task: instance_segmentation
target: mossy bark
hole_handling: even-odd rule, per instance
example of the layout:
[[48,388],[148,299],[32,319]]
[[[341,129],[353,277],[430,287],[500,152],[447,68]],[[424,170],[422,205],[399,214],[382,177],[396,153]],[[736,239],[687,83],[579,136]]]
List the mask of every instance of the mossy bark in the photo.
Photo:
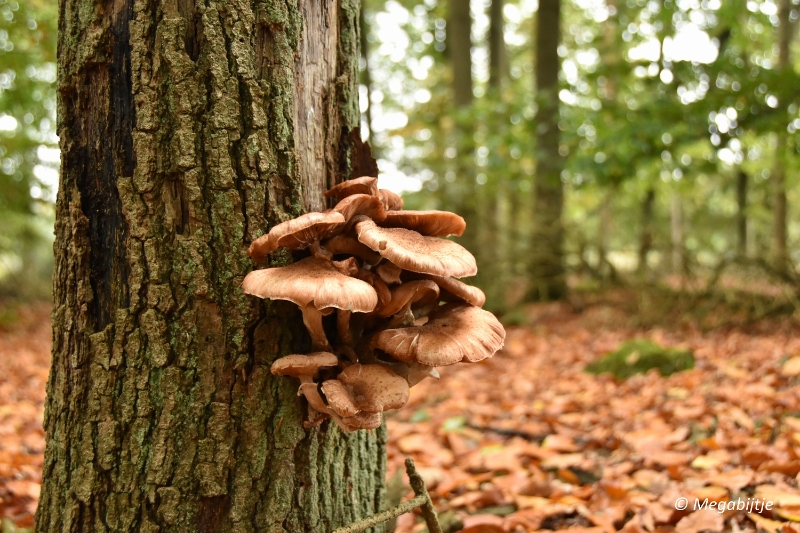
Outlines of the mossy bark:
[[310,345],[299,312],[290,303],[265,303],[243,294],[239,283],[254,266],[246,254],[248,244],[273,225],[308,210],[324,208],[323,189],[356,173],[366,160],[357,132],[358,1],[254,0],[61,0],[59,44],[59,131],[62,153],[62,173],[57,206],[53,326],[53,361],[45,413],[47,438],[41,499],[36,518],[36,532],[220,532],[327,531],[379,510],[382,501],[385,463],[385,429],[344,435],[333,424],[306,431],[301,425],[305,408],[293,379],[272,377],[268,366],[282,354],[307,351]]

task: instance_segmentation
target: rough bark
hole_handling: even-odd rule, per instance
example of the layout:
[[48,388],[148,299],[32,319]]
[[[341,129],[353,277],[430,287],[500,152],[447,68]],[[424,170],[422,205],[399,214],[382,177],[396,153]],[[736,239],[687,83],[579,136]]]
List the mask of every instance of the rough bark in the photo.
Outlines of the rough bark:
[[366,87],[366,94],[367,106],[365,116],[367,128],[366,137],[367,142],[371,141],[373,124],[372,117],[372,108],[371,89],[372,85],[371,70],[369,60],[369,43],[368,34],[369,34],[365,12],[366,8],[365,1],[362,1],[359,11],[360,41],[360,52],[363,63],[363,68],[361,72],[361,83]]
[[[310,344],[295,306],[287,303],[266,303],[244,295],[239,285],[254,266],[246,254],[248,243],[276,223],[325,205],[320,191],[350,175],[357,121],[358,1],[120,0],[113,2],[61,0],[59,43],[59,130],[62,158],[56,228],[53,328],[53,360],[45,412],[47,438],[42,491],[36,522],[36,532],[324,532],[376,511],[382,503],[386,430],[345,435],[332,425],[307,431],[301,426],[305,407],[296,394],[296,381],[270,376],[269,364],[282,354],[307,350]],[[273,258],[285,262],[289,254]]]
[[562,221],[563,199],[563,185],[561,179],[563,160],[559,152],[559,99],[558,76],[560,69],[558,50],[560,40],[561,0],[540,0],[537,14],[536,57],[535,73],[537,90],[536,99],[538,106],[536,118],[536,167],[534,181],[533,231],[531,252],[529,300],[548,300],[562,298],[566,293],[566,284],[563,257],[564,230]]

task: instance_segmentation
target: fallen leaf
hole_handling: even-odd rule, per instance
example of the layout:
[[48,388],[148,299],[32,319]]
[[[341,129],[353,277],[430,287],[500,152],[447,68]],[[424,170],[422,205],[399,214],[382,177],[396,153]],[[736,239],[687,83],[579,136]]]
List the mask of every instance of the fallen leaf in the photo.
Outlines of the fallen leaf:
[[710,532],[721,532],[724,528],[724,519],[721,513],[708,509],[704,509],[699,511],[694,512],[683,518],[676,524],[675,533],[700,533],[701,531]]

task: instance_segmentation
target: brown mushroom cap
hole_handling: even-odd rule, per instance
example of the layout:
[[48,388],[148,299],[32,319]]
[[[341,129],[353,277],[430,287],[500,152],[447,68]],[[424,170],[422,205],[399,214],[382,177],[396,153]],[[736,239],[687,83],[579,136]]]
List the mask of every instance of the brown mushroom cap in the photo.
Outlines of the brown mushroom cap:
[[394,210],[386,211],[384,220],[379,220],[373,217],[382,227],[393,228],[404,228],[415,231],[426,236],[437,236],[441,237],[452,235],[461,236],[466,228],[466,223],[462,217],[450,212],[433,210],[427,211],[405,211]]
[[339,234],[328,239],[321,243],[324,248],[333,255],[346,254],[353,255],[361,259],[368,264],[377,264],[381,259],[380,254],[376,253],[365,245],[354,238],[345,234]]
[[385,366],[378,364],[355,364],[348,367],[338,376],[338,380],[343,384],[355,406],[359,411],[379,412],[391,409],[397,409],[407,404],[409,393],[409,387],[407,381]]
[[433,302],[439,297],[439,288],[436,283],[430,280],[414,280],[395,287],[391,291],[391,300],[385,304],[379,306],[376,310],[377,315],[383,317],[388,317],[397,313],[404,309],[408,310],[411,303],[418,302],[422,305]]
[[334,197],[340,200],[355,194],[366,194],[378,196],[377,183],[377,178],[365,176],[345,181],[324,192],[324,197]]
[[383,281],[387,284],[398,284],[403,282],[400,276],[402,269],[388,261],[384,260],[374,270]]
[[370,312],[376,307],[378,300],[375,290],[367,283],[345,275],[336,268],[331,261],[316,257],[309,257],[287,266],[257,270],[249,273],[245,278],[242,285],[245,293],[268,299],[278,299],[287,300],[303,307],[311,303],[317,310],[331,307],[356,312]]
[[305,355],[295,354],[282,357],[276,360],[271,366],[271,373],[275,375],[298,377],[304,376],[313,377],[321,368],[338,366],[339,361],[335,354],[324,352],[316,352]]
[[386,210],[402,210],[404,203],[403,198],[391,191],[383,189],[379,189],[377,194],[385,206]]
[[348,426],[346,430],[351,432],[360,429],[377,429],[382,424],[382,417],[380,412],[360,412],[351,417],[343,417],[341,421]]
[[375,196],[364,194],[354,194],[348,196],[337,203],[333,210],[342,214],[347,221],[358,215],[364,215],[376,221],[383,221],[386,217],[386,211],[382,202]]
[[322,213],[316,212],[307,213],[296,218],[276,225],[267,234],[260,237],[251,243],[248,253],[255,261],[260,262],[269,254],[281,247],[292,249],[299,249],[304,248],[317,241],[331,236],[343,229],[346,221],[342,214],[334,211],[330,211]]
[[329,407],[335,411],[340,417],[351,417],[356,415],[359,411],[354,405],[343,384],[338,379],[333,379],[324,381],[321,386]]
[[476,307],[481,307],[484,305],[486,298],[482,290],[477,287],[468,285],[454,278],[425,274],[424,277],[433,281],[439,286],[441,290],[454,296]]
[[355,226],[359,241],[363,243],[402,269],[414,272],[456,277],[472,276],[478,272],[474,257],[464,248],[458,244],[449,240],[423,236],[414,231],[401,228],[380,228],[372,220],[362,219]]
[[429,366],[444,366],[454,364],[461,361],[476,362],[490,357],[504,345],[505,330],[493,314],[480,308],[464,304],[452,303],[441,307],[431,314],[427,323],[421,326],[385,330],[378,333],[373,337],[372,346],[381,350],[404,362],[416,362]]

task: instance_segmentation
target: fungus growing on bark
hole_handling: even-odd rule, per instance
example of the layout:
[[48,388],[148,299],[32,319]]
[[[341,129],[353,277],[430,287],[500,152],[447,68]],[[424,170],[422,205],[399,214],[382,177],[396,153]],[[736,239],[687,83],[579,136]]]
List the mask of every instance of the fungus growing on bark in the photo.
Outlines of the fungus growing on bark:
[[268,299],[288,300],[300,306],[305,324],[312,338],[315,349],[330,351],[331,347],[325,334],[322,323],[322,314],[329,314],[331,307],[352,312],[370,312],[376,307],[378,300],[376,292],[369,284],[342,273],[332,261],[317,257],[310,257],[287,266],[253,271],[246,276],[242,285],[245,293]]
[[460,216],[442,211],[402,211],[403,200],[393,192],[377,189],[377,178],[363,177],[336,185],[324,195],[339,202],[325,213],[310,213],[278,225],[251,244],[249,254],[258,262],[282,246],[294,251],[308,249],[312,255],[287,266],[257,270],[247,275],[242,285],[245,292],[262,298],[287,300],[299,305],[316,354],[283,356],[272,365],[272,374],[300,378],[298,393],[307,399],[310,410],[306,428],[314,426],[330,416],[345,432],[380,427],[383,411],[401,408],[408,401],[409,387],[428,377],[439,378],[436,367],[462,362],[476,362],[491,356],[503,346],[505,331],[494,316],[480,308],[486,299],[481,290],[453,278],[475,275],[477,269],[473,256],[457,243],[440,237],[462,234],[466,225]]
[[383,203],[387,211],[392,210],[402,210],[404,203],[402,197],[388,190],[381,189],[377,191],[379,197]]
[[464,304],[446,304],[430,314],[428,321],[425,325],[383,330],[372,339],[373,346],[404,362],[414,362],[429,366],[446,366],[465,360],[469,362],[477,362],[490,357],[504,345],[505,331],[494,315],[480,308]]
[[412,230],[401,228],[382,228],[377,226],[374,221],[365,218],[355,223],[355,230],[360,242],[401,268],[414,272],[456,277],[474,276],[477,272],[475,260],[471,253],[453,241],[423,236]]
[[377,182],[377,178],[364,176],[343,182],[324,192],[325,198],[335,198],[340,201],[348,196],[356,194],[367,194],[373,196],[378,196]]
[[330,255],[320,250],[319,245],[320,240],[335,234],[344,226],[346,219],[340,212],[327,212],[323,213],[311,212],[294,219],[279,224],[271,229],[268,234],[262,236],[251,243],[248,253],[256,262],[260,262],[269,254],[281,247],[292,249],[300,249],[310,246],[314,253],[329,257]]
[[380,226],[388,228],[403,228],[415,231],[425,236],[461,236],[466,228],[466,224],[463,218],[453,213],[441,211],[386,211],[383,220],[374,219]]
[[347,222],[357,215],[364,215],[375,221],[383,221],[386,217],[387,213],[382,202],[377,197],[365,194],[355,194],[346,197],[337,204],[332,210],[342,214]]

